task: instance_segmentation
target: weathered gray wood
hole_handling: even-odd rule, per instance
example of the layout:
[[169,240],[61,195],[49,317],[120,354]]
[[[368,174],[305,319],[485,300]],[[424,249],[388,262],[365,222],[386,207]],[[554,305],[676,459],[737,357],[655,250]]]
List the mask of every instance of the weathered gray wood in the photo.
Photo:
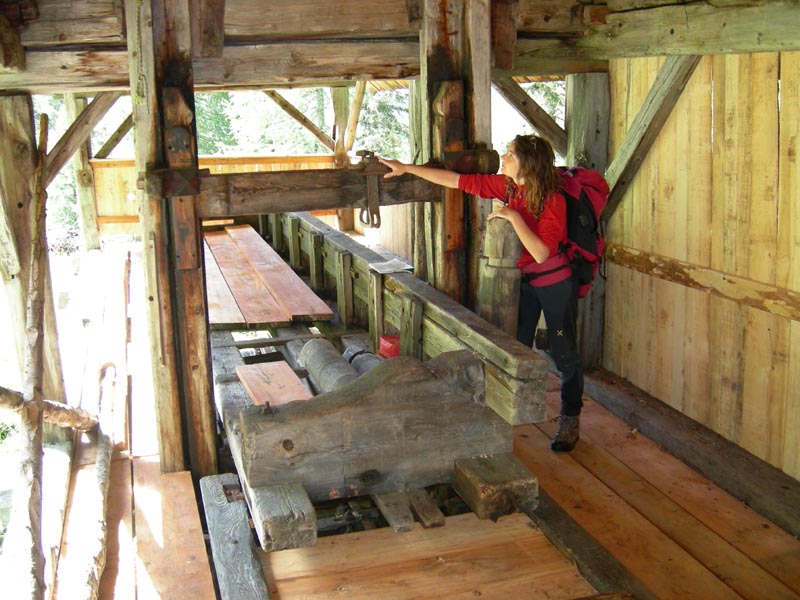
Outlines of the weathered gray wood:
[[506,219],[494,219],[487,222],[486,233],[484,240],[482,267],[480,275],[476,311],[482,317],[509,335],[516,336],[520,292],[521,276],[517,261],[522,251],[522,245],[511,224]]
[[493,83],[498,92],[516,109],[518,113],[530,123],[539,134],[550,142],[556,152],[562,156],[567,154],[567,134],[544,109],[542,109],[512,78],[494,78]]
[[234,492],[240,490],[239,479],[235,474],[226,473],[202,478],[199,482],[216,576],[222,600],[269,600],[269,595],[249,524],[247,510],[243,499],[229,498],[225,491]]
[[250,493],[250,507],[254,526],[263,551],[274,551],[311,546],[315,545],[317,540],[316,513],[301,482],[289,482],[251,488]]
[[373,500],[390,526],[397,532],[405,532],[412,531],[414,526],[414,516],[411,511],[409,496],[404,492],[398,491],[381,494],[372,495]]
[[309,283],[312,290],[318,292],[324,289],[324,260],[323,255],[324,236],[317,232],[310,233],[309,250]]
[[192,56],[218,57],[222,56],[225,38],[225,0],[189,0],[189,13],[191,17],[191,30]]
[[447,523],[444,515],[428,493],[423,489],[414,489],[407,492],[412,512],[419,523],[425,528],[441,527]]
[[314,502],[334,497],[387,492],[452,481],[453,459],[487,453],[509,452],[511,448],[510,426],[482,403],[484,385],[482,363],[478,357],[467,351],[440,356],[426,363],[403,357],[384,362],[344,388],[315,397],[313,401],[276,406],[269,416],[254,410],[243,411],[238,424],[241,434],[241,472],[254,487],[289,481],[302,482]]
[[131,112],[123,121],[98,151],[94,154],[94,158],[99,159],[106,159],[116,147],[132,128],[133,126],[133,115]]
[[[97,218],[97,211],[95,199],[93,172],[89,160],[91,156],[91,149],[88,137],[85,141],[78,146],[73,157],[73,167],[75,175],[80,223],[80,229],[82,236],[82,246],[85,251],[100,248],[100,236]],[[78,98],[73,94],[65,94],[65,104],[67,111],[67,115],[71,122],[75,122],[86,106],[86,99]]]
[[300,269],[302,265],[300,248],[301,244],[300,234],[299,219],[294,215],[289,215],[289,222],[288,234],[289,238],[289,265],[294,269]]
[[454,466],[455,476],[453,488],[479,518],[496,521],[499,517],[516,512],[530,513],[538,506],[538,482],[535,476],[511,453],[492,455],[483,455],[467,459],[457,459]]
[[332,151],[334,150],[334,141],[329,135],[324,132],[278,92],[273,90],[264,90],[264,93],[288,114],[310,132],[327,148]]
[[[202,177],[203,197],[198,200],[197,209],[198,216],[204,218],[225,217],[282,212],[289,206],[295,211],[349,208],[365,205],[367,199],[365,178],[356,167],[350,168],[212,175]],[[413,202],[439,201],[442,196],[442,187],[409,175],[382,181],[379,190],[380,204],[384,206]]]
[[606,224],[612,217],[648,152],[673,109],[700,60],[699,56],[673,56],[666,59],[621,145],[606,172],[606,178],[611,189],[606,207],[600,217]]
[[[577,165],[605,172],[608,161],[608,144],[610,109],[610,94],[608,74],[581,74],[567,76],[567,100],[566,121],[569,125],[568,136],[567,165],[572,166]],[[588,295],[579,304],[578,329],[578,347],[584,366],[591,367],[599,365],[602,357],[604,318],[605,280],[600,272],[596,277]]]
[[6,211],[4,206],[0,205],[0,276],[4,282],[15,277],[19,274],[21,269],[19,259],[19,253],[16,246],[16,242],[12,227],[9,221],[9,215]]
[[252,400],[240,382],[236,373],[236,367],[245,364],[238,349],[233,343],[232,336],[229,331],[213,331],[209,333],[212,352],[212,367],[214,391],[214,396],[217,412],[223,424],[227,428],[229,423],[238,418],[240,410],[252,406]]
[[118,92],[99,92],[92,101],[76,119],[47,155],[45,170],[44,187],[48,187],[58,173],[78,148],[89,136],[94,128],[122,94]]
[[541,422],[546,419],[545,385],[540,378],[522,379],[514,378],[487,363],[485,368],[486,384],[486,404],[505,420],[512,425]]
[[372,352],[378,352],[380,345],[380,338],[384,335],[383,278],[383,274],[370,270],[369,277],[369,298],[368,302],[369,320],[369,330],[370,334],[369,343],[369,347]]
[[300,359],[307,369],[310,378],[316,389],[321,393],[333,391],[351,383],[358,378],[358,374],[331,342],[326,339],[315,339],[307,341],[300,352]]
[[402,317],[400,329],[400,355],[413,357],[419,359],[423,359],[423,334],[422,329],[424,310],[425,305],[421,299],[410,294],[403,294],[401,299],[402,303]]
[[604,371],[596,371],[586,378],[586,392],[598,403],[644,435],[670,452],[706,477],[768,519],[795,536],[800,535],[800,513],[796,510],[800,503],[800,482],[690,418],[632,385]]
[[337,302],[337,307],[340,324],[346,328],[351,325],[353,318],[353,281],[351,272],[352,264],[352,256],[349,252],[343,251],[337,251],[335,255],[336,270],[335,271]]

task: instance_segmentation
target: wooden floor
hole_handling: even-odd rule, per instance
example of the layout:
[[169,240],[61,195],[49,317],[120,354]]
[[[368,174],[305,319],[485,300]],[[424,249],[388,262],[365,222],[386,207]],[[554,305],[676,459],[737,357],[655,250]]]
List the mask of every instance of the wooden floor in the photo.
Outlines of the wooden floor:
[[[628,571],[639,598],[688,599],[749,598],[755,600],[800,598],[800,542],[742,504],[587,398],[582,418],[581,441],[571,454],[554,454],[548,449],[555,422],[515,427],[515,454],[537,475],[543,495]],[[324,538],[315,547],[260,555],[272,600],[339,598],[577,598],[595,593],[592,574],[581,577],[573,560],[582,550],[558,539],[559,522],[550,522],[538,527],[521,514],[502,518],[495,524],[467,515],[449,518],[445,528],[398,533],[388,528]],[[153,444],[152,392],[148,390],[146,355],[131,355],[133,416],[132,455],[114,461],[109,494],[109,543],[100,598],[213,598],[209,560],[205,553],[198,512],[184,498],[192,498],[187,474],[160,476]],[[553,415],[558,407],[558,381],[550,377],[548,400]],[[132,332],[143,332],[139,314],[132,308]],[[131,349],[143,350],[133,339]],[[184,504],[173,502],[182,496]]]

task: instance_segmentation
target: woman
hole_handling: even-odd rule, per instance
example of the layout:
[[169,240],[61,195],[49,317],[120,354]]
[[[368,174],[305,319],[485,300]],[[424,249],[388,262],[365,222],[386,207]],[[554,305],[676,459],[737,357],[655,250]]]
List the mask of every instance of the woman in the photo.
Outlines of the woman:
[[558,430],[551,443],[553,451],[570,451],[579,439],[579,416],[582,408],[583,376],[581,362],[577,350],[577,286],[567,259],[560,251],[560,244],[566,241],[566,202],[560,191],[561,176],[554,164],[555,157],[551,146],[545,139],[532,135],[516,136],[502,157],[501,175],[465,175],[447,170],[380,159],[391,170],[385,177],[393,177],[408,173],[449,188],[457,188],[469,194],[503,200],[504,206],[488,215],[487,219],[502,218],[510,222],[522,243],[523,251],[518,263],[523,275],[521,290],[517,336],[518,340],[528,346],[532,346],[538,322],[542,311],[546,319],[550,353],[561,374],[561,413]]

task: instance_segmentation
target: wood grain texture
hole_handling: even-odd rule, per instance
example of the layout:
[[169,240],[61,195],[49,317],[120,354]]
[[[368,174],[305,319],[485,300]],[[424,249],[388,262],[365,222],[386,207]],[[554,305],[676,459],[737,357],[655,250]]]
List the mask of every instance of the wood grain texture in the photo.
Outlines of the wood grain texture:
[[249,365],[236,366],[236,373],[250,396],[254,405],[260,406],[267,405],[272,407],[291,402],[306,400],[312,397],[311,393],[303,384],[288,364],[282,361]]

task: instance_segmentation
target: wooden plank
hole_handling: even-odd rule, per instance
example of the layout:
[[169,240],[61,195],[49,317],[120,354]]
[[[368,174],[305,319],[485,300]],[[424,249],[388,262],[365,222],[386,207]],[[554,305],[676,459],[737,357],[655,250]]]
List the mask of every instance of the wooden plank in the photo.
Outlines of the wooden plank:
[[207,243],[204,240],[204,255],[206,294],[209,325],[212,327],[219,326],[223,327],[246,323],[245,319],[228,284],[225,279]]
[[[614,416],[595,402],[585,402],[581,417],[584,430],[583,435],[619,460],[689,514],[699,520],[723,540],[721,547],[730,544],[762,568],[796,592],[800,594],[800,571],[795,568],[797,552],[800,544],[796,538],[770,523],[766,519],[683,462],[666,452],[658,444]],[[744,573],[757,568],[751,565]],[[557,401],[552,397],[551,404]]]
[[314,292],[321,292],[324,287],[324,260],[323,256],[324,236],[316,232],[310,233],[309,248],[309,285]]
[[629,130],[622,145],[618,150],[606,171],[606,175],[611,191],[601,218],[606,222],[610,220],[637,171],[692,75],[700,60],[700,56],[684,56],[682,57],[668,57]]
[[301,246],[301,242],[299,220],[295,215],[289,215],[289,225],[288,229],[289,245],[289,266],[294,270],[298,270],[302,268]]
[[353,318],[353,306],[354,302],[353,285],[353,280],[351,275],[352,263],[352,256],[349,252],[343,251],[337,251],[335,254],[335,272],[338,316],[341,326],[346,328],[351,325]]
[[225,232],[204,232],[204,238],[227,283],[237,302],[247,325],[262,325],[267,324],[277,326],[289,325],[292,317],[280,306],[246,257],[240,246]]
[[533,426],[515,427],[515,455],[532,471],[537,473],[541,488],[569,513],[571,517],[602,545],[612,552],[625,568],[635,574],[655,597],[707,598],[740,598],[737,594],[718,579],[700,563],[639,514],[567,455],[557,455],[549,451],[550,438]]
[[240,366],[236,367],[236,373],[250,396],[254,405],[260,406],[267,405],[272,407],[292,402],[310,399],[313,394],[305,387],[289,365],[283,361]]
[[752,307],[779,316],[794,320],[800,320],[800,292],[777,287],[773,285],[713,268],[709,268],[609,242],[606,248],[606,259],[621,266],[635,270],[646,275],[712,294],[717,297],[732,301],[740,305]]
[[409,497],[407,493],[400,491],[381,494],[376,494],[371,497],[391,528],[397,533],[412,531],[414,527],[414,515],[412,514]]
[[310,600],[329,599],[346,592],[354,597],[400,600],[413,597],[460,598],[501,598],[546,596],[568,598],[594,593],[594,589],[579,576],[577,569],[534,528],[527,517],[518,514],[505,517],[496,523],[478,520],[472,513],[448,518],[447,527],[432,529],[415,527],[413,531],[403,534],[402,543],[398,543],[396,533],[387,527],[354,534],[321,538],[315,547],[261,555],[265,572],[273,575],[270,582],[271,592],[280,597],[304,597]]
[[222,600],[232,600],[242,598],[250,600],[269,600],[269,595],[248,521],[248,513],[242,497],[238,477],[234,474],[226,473],[221,475],[203,477],[200,481],[200,487],[208,530],[215,572]]
[[716,483],[720,487],[732,494],[784,529],[796,535],[800,530],[796,506],[800,505],[800,485],[797,481],[710,430],[632,386],[606,374],[598,374],[586,380],[586,390],[589,395],[608,410]]
[[[298,402],[277,407],[268,415],[255,410],[244,411],[240,419],[242,473],[253,487],[288,481],[302,481],[313,501],[371,493],[381,493],[451,481],[454,458],[510,451],[510,426],[474,398],[483,391],[483,367],[479,359],[465,351],[442,356],[426,363],[404,357],[382,362],[346,388],[315,397],[314,402]],[[430,409],[430,397],[437,397],[437,410]],[[404,419],[399,423],[395,415],[403,413]]]
[[424,528],[441,527],[447,523],[444,515],[428,493],[423,489],[411,489],[407,493],[411,509],[416,519]]
[[228,226],[226,232],[234,242],[265,286],[283,309],[292,319],[311,320],[327,320],[332,318],[332,312],[325,302],[313,293],[305,283],[259,235],[251,226]]
[[19,31],[9,23],[8,19],[4,16],[0,14],[0,73],[19,73],[25,70],[25,52],[21,43]]
[[402,356],[409,356],[420,359],[424,359],[423,346],[423,318],[425,305],[423,300],[410,294],[404,294],[401,300],[403,313],[400,330],[400,351]]
[[189,13],[191,17],[191,25],[192,57],[202,56],[217,57],[222,56],[225,38],[225,0],[190,0]]
[[[697,518],[681,510],[670,500],[624,465],[587,439],[583,439],[569,455],[612,490],[622,499],[653,523],[731,588],[745,598],[767,597],[789,599],[798,597],[792,590],[753,563],[745,554],[737,550],[708,528]],[[543,423],[537,426],[549,436],[554,435],[556,427],[555,423]]]
[[168,598],[190,597],[199,600],[212,600],[216,598],[191,476],[188,471],[161,474],[158,457],[141,457],[133,460],[134,489],[133,494],[136,519],[137,557],[136,566],[136,587],[138,596]]

